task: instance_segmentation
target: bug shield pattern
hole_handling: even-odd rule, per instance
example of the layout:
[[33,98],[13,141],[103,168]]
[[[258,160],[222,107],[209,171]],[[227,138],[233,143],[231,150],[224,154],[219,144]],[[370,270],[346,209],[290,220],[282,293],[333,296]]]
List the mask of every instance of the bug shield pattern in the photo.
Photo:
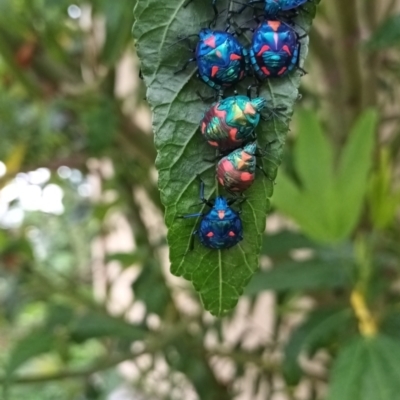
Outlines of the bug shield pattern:
[[257,144],[254,142],[248,144],[242,148],[235,150],[220,160],[217,165],[217,178],[219,182],[228,192],[235,193],[241,193],[248,189],[254,183],[256,168],[256,159],[255,155],[257,150]]
[[293,28],[279,21],[273,20],[269,20],[261,23],[255,31],[252,40],[252,44],[250,50],[250,60],[253,69],[258,78],[262,80],[273,77],[282,77],[286,75],[295,68],[298,67],[300,50],[300,45],[298,35]]
[[217,90],[229,87],[243,79],[249,67],[248,52],[231,33],[220,31],[214,31],[210,29],[202,29],[199,33],[199,40],[196,50],[196,58],[199,76],[207,85]]
[[260,120],[260,112],[266,107],[266,100],[261,97],[251,99],[246,96],[238,95],[226,98],[215,103],[206,111],[201,122],[201,131],[205,138],[211,146],[219,148],[222,152],[227,150],[231,150],[237,148],[254,137],[254,131]]
[[213,207],[202,219],[198,231],[198,235],[201,243],[208,248],[219,249],[226,249],[234,246],[243,239],[242,233],[243,233],[242,223],[238,213],[229,206],[226,197],[217,197]]

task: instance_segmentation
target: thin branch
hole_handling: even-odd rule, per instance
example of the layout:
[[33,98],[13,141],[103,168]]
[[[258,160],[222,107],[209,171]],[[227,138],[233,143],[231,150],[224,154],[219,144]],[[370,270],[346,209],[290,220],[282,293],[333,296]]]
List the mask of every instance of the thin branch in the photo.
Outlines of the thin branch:
[[5,377],[0,377],[0,384],[27,384],[40,383],[68,379],[85,378],[95,373],[103,371],[112,368],[125,361],[129,360],[142,354],[142,353],[132,356],[131,354],[117,357],[112,359],[106,358],[99,359],[94,365],[82,369],[72,370],[64,370],[51,374],[36,374],[12,377],[9,380]]

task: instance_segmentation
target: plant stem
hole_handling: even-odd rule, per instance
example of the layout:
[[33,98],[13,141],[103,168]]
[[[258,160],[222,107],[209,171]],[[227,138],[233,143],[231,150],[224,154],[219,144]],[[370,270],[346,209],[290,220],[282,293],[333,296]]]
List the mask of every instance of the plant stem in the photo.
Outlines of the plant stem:
[[112,359],[106,358],[99,359],[94,365],[82,369],[72,370],[64,370],[51,374],[34,374],[27,376],[21,376],[12,378],[8,380],[4,377],[0,377],[0,384],[8,383],[13,384],[30,384],[47,382],[59,380],[69,379],[84,378],[93,374],[99,372],[112,368],[125,361],[132,359],[133,356],[129,354],[130,355],[126,355],[113,358]]

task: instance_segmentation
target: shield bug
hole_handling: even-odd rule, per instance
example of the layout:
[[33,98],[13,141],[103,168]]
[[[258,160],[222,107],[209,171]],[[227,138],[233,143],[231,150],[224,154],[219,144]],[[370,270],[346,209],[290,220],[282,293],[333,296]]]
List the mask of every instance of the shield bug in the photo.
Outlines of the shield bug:
[[253,69],[258,78],[262,80],[272,77],[280,77],[284,76],[296,68],[304,71],[299,67],[300,53],[301,46],[299,41],[300,37],[293,28],[279,21],[273,20],[269,20],[261,23],[255,31],[253,35],[250,51],[250,61]]
[[192,218],[201,217],[200,223],[198,229],[194,231],[189,248],[193,250],[193,239],[195,235],[198,236],[200,241],[205,247],[215,249],[227,249],[232,247],[243,239],[243,229],[241,220],[238,212],[234,211],[230,206],[238,199],[236,198],[228,199],[222,196],[218,196],[213,200],[207,200],[204,196],[204,182],[201,181],[200,192],[200,196],[201,202],[209,206],[210,210],[205,213],[195,213],[182,216],[179,218]]
[[218,101],[211,105],[211,107],[206,111],[200,124],[202,133],[210,145],[216,147],[222,152],[240,147],[244,143],[254,137],[254,131],[261,118],[260,112],[266,107],[266,99],[259,97],[252,99],[250,97],[241,95],[235,95]]
[[261,166],[257,166],[256,160],[257,144],[254,142],[246,145],[242,148],[237,149],[221,159],[218,163],[216,168],[217,178],[220,184],[230,193],[241,193],[248,189],[253,183],[255,179],[256,168],[259,168],[267,178],[267,175]]
[[198,35],[199,40],[194,51],[195,56],[187,61],[181,69],[175,72],[176,74],[186,69],[189,64],[195,61],[197,65],[199,78],[209,86],[218,91],[231,86],[243,79],[249,69],[249,63],[248,52],[232,34],[224,31],[215,31],[208,28],[201,30]]

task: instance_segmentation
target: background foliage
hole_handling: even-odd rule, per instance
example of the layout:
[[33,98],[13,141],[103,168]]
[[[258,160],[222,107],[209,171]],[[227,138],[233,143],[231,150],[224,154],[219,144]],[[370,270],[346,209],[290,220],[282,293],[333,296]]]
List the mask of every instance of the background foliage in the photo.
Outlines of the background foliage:
[[[250,282],[235,311],[220,320],[205,313],[190,283],[170,275],[163,221],[164,210],[160,201],[154,164],[156,156],[143,84],[138,80],[138,64],[131,34],[135,1],[77,1],[75,5],[63,0],[0,0],[0,161],[0,362],[1,398],[39,400],[160,399],[379,400],[394,399],[400,391],[399,202],[399,153],[400,5],[398,1],[321,1],[310,35],[310,48],[300,91],[302,99],[297,105],[276,183],[258,271]],[[202,8],[204,20],[213,14],[211,8],[192,4],[186,13]]]

